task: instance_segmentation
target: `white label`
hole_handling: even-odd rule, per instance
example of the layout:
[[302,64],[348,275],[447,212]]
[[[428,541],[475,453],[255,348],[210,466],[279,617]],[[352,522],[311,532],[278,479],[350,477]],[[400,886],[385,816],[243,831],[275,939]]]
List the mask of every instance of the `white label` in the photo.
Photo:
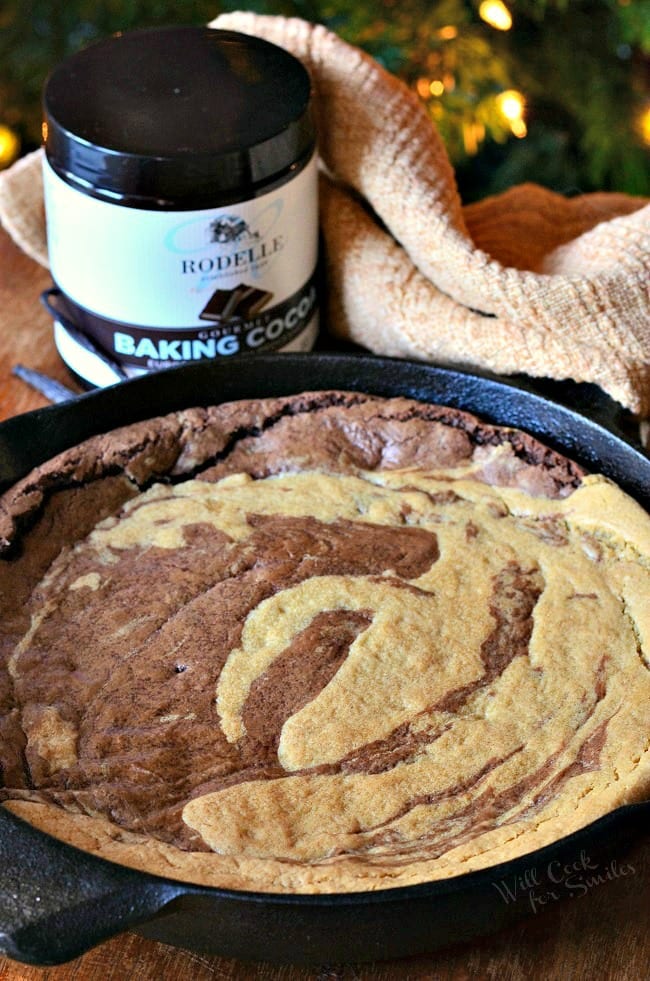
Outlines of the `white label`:
[[68,300],[79,309],[80,325],[105,352],[124,364],[148,369],[183,362],[260,350],[298,348],[313,342],[317,312],[314,278],[317,256],[317,170],[315,158],[290,181],[261,197],[220,208],[191,211],[150,211],[100,200],[78,191],[56,175],[46,160],[44,166],[44,187],[50,262],[53,279]]

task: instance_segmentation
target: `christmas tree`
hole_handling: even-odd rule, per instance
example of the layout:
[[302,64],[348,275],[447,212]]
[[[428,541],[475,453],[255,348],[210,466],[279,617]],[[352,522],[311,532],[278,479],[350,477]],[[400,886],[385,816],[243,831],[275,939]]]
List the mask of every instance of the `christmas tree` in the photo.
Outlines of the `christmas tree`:
[[49,70],[66,55],[114,31],[172,23],[206,23],[223,10],[249,8],[259,12],[299,16],[323,24],[368,52],[414,88],[443,137],[456,170],[462,196],[467,202],[529,179],[567,194],[600,189],[650,195],[650,0],[441,0],[432,3],[421,0],[341,0],[235,3],[204,0],[117,0],[98,4],[89,0],[5,0],[0,15],[0,166],[6,166],[20,153],[35,148],[40,140],[40,93]]

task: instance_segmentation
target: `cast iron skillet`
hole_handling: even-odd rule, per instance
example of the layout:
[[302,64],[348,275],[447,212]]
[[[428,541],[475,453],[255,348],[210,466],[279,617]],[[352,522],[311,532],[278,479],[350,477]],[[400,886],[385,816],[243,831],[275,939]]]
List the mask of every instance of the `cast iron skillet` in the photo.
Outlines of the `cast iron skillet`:
[[[611,872],[611,861],[620,862],[632,838],[648,830],[650,802],[623,807],[555,844],[501,865],[438,882],[375,892],[316,896],[265,894],[194,886],[135,871],[96,858],[53,839],[0,808],[0,949],[12,958],[39,965],[59,963],[72,958],[117,932],[133,927],[149,938],[227,957],[307,964],[383,959],[421,953],[496,930],[531,911],[530,892],[557,900],[569,892],[568,881],[588,883]],[[591,470],[606,473],[650,511],[650,460],[614,432],[537,394],[493,378],[367,355],[256,355],[235,364],[208,363],[166,371],[88,394],[74,401],[15,417],[0,426],[0,489],[12,484],[38,463],[96,433],[155,415],[186,407],[242,398],[284,395],[306,390],[337,388],[390,396],[401,395],[466,409],[492,422],[524,429]]]

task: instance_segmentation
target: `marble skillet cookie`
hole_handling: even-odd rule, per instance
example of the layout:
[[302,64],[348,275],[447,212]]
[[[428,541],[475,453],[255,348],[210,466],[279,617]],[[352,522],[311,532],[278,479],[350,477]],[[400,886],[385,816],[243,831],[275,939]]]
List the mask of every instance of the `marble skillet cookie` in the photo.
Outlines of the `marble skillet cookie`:
[[60,839],[119,863],[189,882],[265,892],[323,893],[382,889],[446,878],[521,856],[571,833],[618,806],[650,797],[650,516],[606,477],[590,474],[520,431],[489,425],[462,411],[405,399],[327,391],[186,410],[96,436],[36,469],[3,496],[0,513],[2,801],[15,814]]

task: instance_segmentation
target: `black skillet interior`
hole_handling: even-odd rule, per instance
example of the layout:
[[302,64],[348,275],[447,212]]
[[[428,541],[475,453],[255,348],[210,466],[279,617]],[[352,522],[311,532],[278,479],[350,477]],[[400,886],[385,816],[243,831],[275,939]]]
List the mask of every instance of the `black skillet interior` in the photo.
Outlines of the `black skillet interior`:
[[[154,939],[228,957],[307,964],[382,959],[419,953],[491,932],[532,911],[531,882],[541,896],[562,899],[561,868],[583,865],[584,874],[607,876],[608,862],[622,857],[631,840],[647,830],[650,802],[620,808],[584,829],[541,850],[495,867],[434,883],[370,893],[312,896],[271,895],[197,887],[148,875],[106,862],[54,840],[0,808],[0,949],[15,959],[41,965],[65,962],[117,932],[131,927]],[[82,396],[76,400],[16,417],[0,425],[0,489],[11,485],[38,463],[94,434],[124,424],[189,406],[331,388],[361,391],[387,396],[401,395],[466,409],[489,421],[523,429],[590,469],[606,473],[650,511],[650,460],[619,435],[570,409],[515,385],[487,377],[417,363],[355,354],[256,355],[236,364],[201,364],[162,372]]]

